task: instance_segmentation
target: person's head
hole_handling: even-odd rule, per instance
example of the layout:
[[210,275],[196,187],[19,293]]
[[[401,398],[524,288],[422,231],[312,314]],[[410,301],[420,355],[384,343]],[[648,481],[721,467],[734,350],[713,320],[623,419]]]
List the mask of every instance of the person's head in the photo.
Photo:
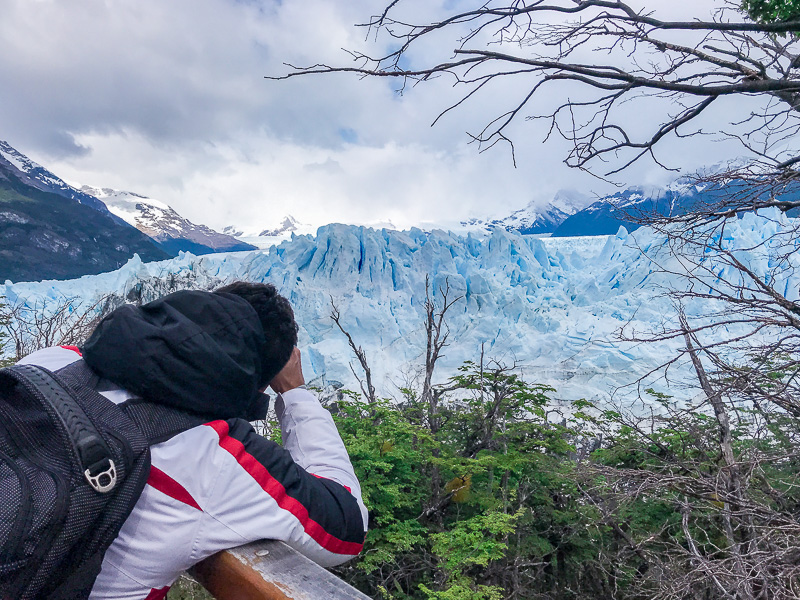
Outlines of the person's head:
[[238,281],[217,289],[214,293],[225,293],[235,295],[247,301],[255,310],[263,328],[266,342],[266,351],[262,358],[262,387],[266,386],[287,363],[297,342],[297,333],[298,329],[291,306],[286,298],[278,294],[276,289],[272,284],[254,283]]

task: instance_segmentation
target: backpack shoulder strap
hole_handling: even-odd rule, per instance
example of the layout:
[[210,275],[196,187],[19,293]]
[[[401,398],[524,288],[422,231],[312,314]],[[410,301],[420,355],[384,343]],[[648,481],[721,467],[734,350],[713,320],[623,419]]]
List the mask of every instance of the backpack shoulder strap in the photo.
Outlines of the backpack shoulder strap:
[[33,365],[14,365],[8,369],[28,391],[49,407],[61,422],[70,442],[76,459],[80,465],[89,484],[98,492],[105,493],[112,491],[117,486],[117,475],[111,452],[92,421],[77,400],[70,386],[65,386],[49,370]]

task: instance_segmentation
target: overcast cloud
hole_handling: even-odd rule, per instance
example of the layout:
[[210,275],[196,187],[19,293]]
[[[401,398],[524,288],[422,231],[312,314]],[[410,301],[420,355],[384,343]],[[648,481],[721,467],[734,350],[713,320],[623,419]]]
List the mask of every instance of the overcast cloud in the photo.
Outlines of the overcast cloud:
[[[219,228],[232,223],[252,230],[271,225],[288,213],[313,226],[330,222],[371,223],[390,221],[401,228],[426,222],[449,222],[470,216],[504,215],[533,201],[546,202],[561,188],[606,194],[610,188],[562,164],[567,149],[560,141],[542,145],[542,131],[521,120],[514,129],[518,168],[514,169],[508,150],[501,148],[478,155],[464,131],[477,129],[503,98],[498,92],[481,96],[430,127],[437,114],[458,93],[443,80],[396,94],[396,82],[339,76],[314,76],[275,83],[263,77],[285,73],[284,62],[300,65],[348,60],[341,48],[366,48],[378,55],[382,42],[365,41],[363,31],[354,27],[384,6],[380,0],[0,0],[0,137],[67,180],[134,191],[163,200],[190,219]],[[664,145],[673,166],[688,168],[733,157],[739,148],[702,139],[689,145]],[[624,174],[625,184],[661,183],[672,177],[650,163]],[[647,5],[691,16],[715,3],[661,0]],[[418,0],[410,3],[433,15],[460,2],[451,0]]]

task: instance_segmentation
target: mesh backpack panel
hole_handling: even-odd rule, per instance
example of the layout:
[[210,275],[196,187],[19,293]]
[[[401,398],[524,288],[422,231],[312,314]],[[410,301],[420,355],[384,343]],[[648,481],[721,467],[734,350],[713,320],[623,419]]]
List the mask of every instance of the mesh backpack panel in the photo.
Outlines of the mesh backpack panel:
[[116,405],[95,391],[91,385],[97,379],[84,361],[80,360],[54,374],[33,365],[15,366],[0,370],[0,553],[0,599],[5,600],[73,600],[87,597],[100,570],[103,555],[133,508],[147,480],[150,469],[149,446],[202,423],[204,419],[169,408],[142,402],[129,407]]

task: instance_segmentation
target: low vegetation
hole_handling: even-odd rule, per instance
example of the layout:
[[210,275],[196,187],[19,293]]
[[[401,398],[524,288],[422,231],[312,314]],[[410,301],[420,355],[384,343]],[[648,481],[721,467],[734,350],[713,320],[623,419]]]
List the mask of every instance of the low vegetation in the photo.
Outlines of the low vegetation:
[[794,598],[800,587],[800,420],[783,412],[767,413],[758,406],[726,403],[725,412],[734,430],[730,449],[722,439],[719,418],[705,402],[689,405],[652,393],[659,415],[642,418],[599,409],[586,402],[577,403],[571,417],[548,411],[550,389],[526,382],[512,369],[495,364],[483,369],[469,362],[451,382],[452,391],[432,422],[418,396],[408,390],[403,402],[371,401],[347,392],[331,406],[358,473],[371,514],[371,528],[363,555],[337,572],[375,598],[443,600],[649,598]]

